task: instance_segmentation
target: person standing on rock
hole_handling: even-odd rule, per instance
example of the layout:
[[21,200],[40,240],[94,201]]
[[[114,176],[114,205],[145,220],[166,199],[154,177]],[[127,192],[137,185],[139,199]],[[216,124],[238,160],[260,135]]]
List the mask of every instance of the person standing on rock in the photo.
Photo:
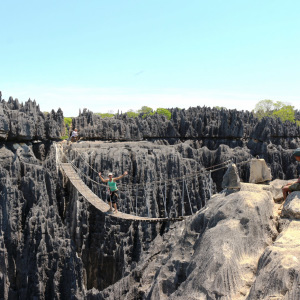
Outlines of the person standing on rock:
[[101,175],[101,172],[99,172],[99,176],[102,182],[107,183],[108,183],[109,194],[107,198],[108,202],[110,206],[109,212],[111,212],[113,211],[112,206],[112,204],[115,210],[114,213],[116,213],[118,212],[117,208],[118,192],[117,194],[118,190],[116,183],[116,181],[122,178],[128,174],[127,170],[126,172],[125,170],[124,174],[118,177],[112,178],[113,174],[111,173],[108,174],[109,178],[108,179],[104,179]]
[[71,137],[71,141],[74,142],[76,141],[77,143],[79,136],[78,135],[78,131],[76,127],[72,133]]

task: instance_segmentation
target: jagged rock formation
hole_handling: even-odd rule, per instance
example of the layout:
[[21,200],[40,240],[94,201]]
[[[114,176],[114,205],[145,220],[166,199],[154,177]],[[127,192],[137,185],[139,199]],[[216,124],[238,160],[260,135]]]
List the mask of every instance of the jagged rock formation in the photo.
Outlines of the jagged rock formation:
[[274,181],[274,185],[267,186],[250,184],[243,184],[240,192],[228,195],[223,194],[215,195],[208,203],[207,207],[183,223],[176,223],[170,231],[162,236],[157,237],[148,251],[143,253],[140,264],[127,276],[112,286],[101,292],[94,290],[88,291],[88,299],[115,299],[121,294],[123,299],[228,299],[298,299],[300,291],[299,286],[300,257],[299,226],[298,222],[291,219],[280,221],[281,227],[278,232],[277,205],[273,202],[273,197],[277,197],[278,189],[278,183]]
[[179,139],[208,138],[211,139],[215,138],[236,139],[241,139],[245,136],[249,136],[252,129],[258,120],[250,112],[241,112],[234,110],[220,110],[203,107],[199,107],[186,110],[172,109],[172,119],[167,121],[166,117],[158,114],[151,116],[134,118],[130,118],[125,114],[112,118],[102,118],[85,109],[79,116],[73,120],[73,127],[78,127],[82,137],[88,139],[98,139],[137,140],[147,139],[151,138],[170,139],[174,138]]
[[[184,158],[177,150],[177,146],[164,146],[146,142],[108,143],[90,142],[83,142],[65,148],[67,157],[82,171],[82,177],[95,193],[105,199],[106,195],[106,189],[92,182],[100,182],[98,172],[102,171],[106,178],[109,171],[114,171],[114,177],[126,171],[130,173],[118,185],[120,191],[119,210],[125,212],[141,216],[160,217],[173,217],[192,214],[205,205],[205,201],[209,198],[209,190],[207,174],[200,173],[196,176],[188,177],[201,169],[200,159]],[[86,272],[87,288],[97,288],[101,290],[120,279],[131,270],[139,262],[141,253],[149,248],[149,243],[157,236],[167,231],[170,223],[156,224],[122,222],[114,220],[96,210],[85,202],[71,186],[67,186],[71,196],[66,215],[66,223],[74,239]],[[209,159],[216,159],[208,150],[201,155],[201,159],[209,163]],[[183,180],[182,175],[187,175],[187,182],[185,182],[185,195],[182,194]],[[160,183],[160,179],[163,183],[169,178],[176,178],[166,185]],[[109,271],[103,273],[104,269]]]
[[228,166],[228,168],[223,177],[222,186],[223,189],[234,190],[238,190],[241,188],[240,179],[238,172],[237,166],[234,164],[232,164]]
[[253,159],[251,160],[250,169],[250,173],[249,182],[252,183],[264,183],[270,181],[271,181],[272,177],[271,171],[270,170],[266,164],[265,160],[261,159]]
[[299,218],[300,192],[292,192],[287,198],[282,211],[282,217],[279,223],[280,233],[272,245],[266,248],[263,254],[258,261],[257,276],[255,281],[251,288],[249,295],[247,299],[300,299],[300,293],[299,283],[300,273],[300,231]]
[[[278,219],[277,210],[281,197],[281,187],[286,181],[277,179],[269,186],[245,184],[249,179],[249,160],[257,156],[265,159],[274,178],[287,179],[296,177],[300,170],[291,153],[299,146],[299,126],[267,119],[258,122],[251,113],[197,107],[186,110],[173,109],[171,121],[162,116],[131,119],[124,115],[111,119],[102,119],[85,110],[72,124],[79,128],[81,137],[86,140],[65,147],[66,156],[77,166],[87,185],[105,199],[105,191],[99,187],[97,171],[113,171],[115,175],[128,171],[129,175],[120,184],[120,210],[146,216],[168,216],[192,215],[182,222],[149,224],[115,220],[98,211],[77,192],[57,168],[54,143],[64,131],[62,111],[44,116],[35,102],[30,100],[23,105],[11,98],[6,102],[0,96],[0,298],[7,299],[186,299],[247,299],[267,299],[271,297],[281,299],[299,299],[298,233],[298,195],[291,194],[283,208],[282,218]],[[215,193],[222,190],[221,184],[226,168],[212,173],[213,184],[210,190],[208,173],[203,170],[229,160],[236,164],[241,183],[241,192],[222,193],[209,200],[211,190]],[[87,140],[110,140],[115,142],[91,141]]]
[[293,219],[300,219],[300,192],[295,192],[288,196],[284,204],[282,212],[282,216],[285,217]]
[[58,185],[55,162],[55,150],[52,144],[46,143],[27,144],[7,143],[0,143],[0,150],[0,247],[0,299],[69,299],[74,298],[81,299],[84,291],[82,266],[82,262],[77,256],[72,241],[60,215],[58,204],[60,196],[57,192]]
[[[148,140],[160,144],[181,144],[184,140],[192,149],[202,149],[204,146],[211,150],[217,150],[225,145],[231,148],[242,148],[245,152],[250,153],[252,157],[258,157],[265,160],[271,170],[272,175],[276,178],[286,179],[295,178],[300,170],[291,154],[293,150],[297,148],[300,143],[300,127],[295,124],[287,122],[283,124],[279,119],[265,118],[259,121],[253,114],[247,111],[240,111],[223,109],[219,110],[214,108],[204,107],[194,107],[186,110],[172,109],[172,117],[170,121],[163,116],[157,114],[153,116],[133,118],[128,118],[127,114],[119,115],[113,118],[102,118],[85,109],[78,117],[73,119],[73,128],[78,127],[82,139],[119,140]],[[218,178],[217,182],[222,179]]]
[[60,109],[55,113],[53,109],[49,114],[46,115],[40,111],[39,105],[37,105],[35,101],[28,100],[25,104],[19,103],[18,99],[13,100],[11,96],[8,101],[2,100],[0,91],[0,140],[22,142],[37,140],[55,140],[60,138],[64,133],[64,119],[62,110]]
[[[278,144],[284,140],[284,144],[289,144],[290,148],[294,148],[296,143],[299,141],[300,129],[297,125],[287,122],[283,124],[280,119],[264,118],[260,121],[251,113],[247,111],[242,111],[212,108],[208,107],[196,107],[186,109],[171,109],[172,115],[171,120],[167,120],[165,116],[157,114],[153,116],[130,118],[125,114],[118,115],[112,118],[103,118],[85,109],[78,117],[73,119],[73,127],[79,129],[81,137],[85,139],[122,140],[165,139],[195,139],[199,140],[203,139],[203,143],[210,148],[216,148],[224,138],[227,145],[230,139],[231,146],[243,146],[243,140],[249,141],[251,139],[262,142],[267,141]],[[214,142],[210,140],[217,140]]]

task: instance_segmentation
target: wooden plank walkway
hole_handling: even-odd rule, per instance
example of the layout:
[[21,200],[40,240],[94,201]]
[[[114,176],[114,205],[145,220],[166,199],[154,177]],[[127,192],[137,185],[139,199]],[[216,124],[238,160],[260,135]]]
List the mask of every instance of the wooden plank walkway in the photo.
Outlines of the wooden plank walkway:
[[104,213],[111,217],[116,218],[133,221],[154,222],[179,221],[181,221],[185,218],[182,217],[176,218],[153,218],[136,216],[129,214],[123,213],[118,211],[117,213],[112,213],[108,212],[110,206],[92,192],[88,187],[82,180],[71,165],[70,163],[62,163],[60,164],[65,174],[69,179],[72,184],[83,197],[90,203],[99,210]]

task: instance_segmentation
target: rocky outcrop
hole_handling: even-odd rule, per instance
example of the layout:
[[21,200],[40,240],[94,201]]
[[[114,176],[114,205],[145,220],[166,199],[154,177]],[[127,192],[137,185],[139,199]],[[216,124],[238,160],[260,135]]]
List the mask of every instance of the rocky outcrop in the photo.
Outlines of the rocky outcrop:
[[156,114],[152,116],[142,116],[134,118],[129,118],[125,113],[112,118],[104,118],[89,111],[85,110],[76,118],[73,121],[73,127],[79,128],[82,137],[88,139],[101,139],[136,140],[161,138],[166,139],[176,138],[183,139],[203,138],[236,139],[241,139],[245,136],[249,136],[251,127],[258,121],[250,112],[241,112],[234,110],[220,110],[203,107],[198,107],[186,110],[172,109],[172,116],[170,121],[163,115]]
[[[22,104],[12,98],[0,101],[0,299],[198,299],[266,299],[270,297],[281,299],[297,299],[299,294],[298,282],[299,258],[297,239],[298,195],[292,193],[283,207],[281,221],[276,212],[282,198],[281,186],[286,182],[280,179],[295,178],[300,169],[292,156],[293,150],[299,146],[299,126],[265,119],[259,122],[251,113],[232,110],[219,110],[199,107],[186,110],[173,109],[171,121],[160,115],[132,119],[123,114],[111,119],[103,119],[86,110],[73,120],[73,127],[78,127],[82,141],[64,147],[66,161],[72,162],[87,185],[102,198],[106,197],[106,188],[99,184],[99,170],[106,176],[110,170],[117,176],[127,170],[130,174],[118,183],[120,197],[119,208],[124,212],[153,217],[174,217],[183,215],[187,218],[183,222],[143,223],[116,220],[97,210],[81,196],[57,167],[54,140],[58,139],[63,131],[63,113],[59,111],[44,115],[33,100]],[[275,181],[268,185],[245,184],[250,178],[250,161],[257,156],[265,159]],[[221,185],[226,168],[208,173],[212,166],[225,167],[230,162],[236,165],[235,173],[240,191],[231,194],[226,192],[210,197],[223,189]]]
[[[209,187],[207,174],[201,172],[202,164],[195,158],[184,158],[177,150],[177,146],[168,146],[158,145],[148,142],[108,143],[98,142],[82,142],[64,146],[67,158],[76,165],[82,178],[93,191],[103,199],[106,199],[106,186],[98,185],[99,181],[98,171],[102,172],[105,178],[111,170],[117,176],[125,171],[129,173],[122,181],[118,182],[119,194],[119,210],[133,215],[155,217],[173,217],[192,214],[204,206],[206,201],[209,197]],[[82,260],[86,276],[86,285],[88,289],[95,288],[101,290],[118,281],[131,271],[139,261],[143,251],[147,250],[152,240],[167,231],[171,223],[143,223],[115,220],[95,209],[82,198],[71,185],[67,185],[69,203],[66,203],[66,224],[76,245],[77,252]],[[201,158],[207,162],[212,158],[204,154]],[[182,181],[185,174],[187,181]],[[182,188],[186,189],[183,195]]]
[[59,213],[59,202],[62,196],[57,191],[59,185],[57,178],[55,160],[55,150],[52,144],[46,143],[27,144],[9,143],[2,144],[0,146],[0,245],[0,298],[5,299],[82,299],[84,291],[82,262],[77,255],[71,238]]
[[270,170],[266,164],[265,160],[261,159],[252,159],[250,165],[250,175],[249,182],[252,183],[262,183],[266,182],[271,181],[272,177],[271,171]]
[[230,164],[223,177],[222,186],[223,189],[234,190],[238,190],[241,188],[240,179],[238,172],[237,166],[234,164]]
[[[184,142],[194,149],[199,150],[206,147],[210,150],[218,150],[226,145],[230,148],[242,148],[244,151],[244,158],[248,153],[254,158],[264,159],[269,167],[274,178],[287,179],[295,178],[300,169],[292,155],[293,150],[299,146],[300,142],[300,127],[295,123],[286,122],[283,124],[279,119],[265,118],[259,121],[253,114],[247,111],[241,111],[203,107],[194,107],[186,110],[172,109],[172,116],[170,120],[163,116],[156,114],[152,116],[142,116],[135,118],[130,118],[125,114],[118,115],[113,118],[104,118],[89,111],[85,110],[76,118],[73,119],[73,128],[78,127],[81,139],[108,140],[118,141],[147,140],[163,145],[174,144],[180,144]],[[223,178],[218,178],[217,182]]]
[[264,118],[259,121],[251,112],[224,109],[220,110],[215,108],[205,107],[194,107],[187,109],[171,109],[172,115],[170,121],[164,116],[157,114],[150,116],[141,115],[135,118],[130,118],[125,114],[121,114],[111,118],[103,118],[85,109],[78,117],[73,119],[73,127],[79,129],[81,137],[85,139],[122,140],[163,139],[169,140],[173,138],[182,140],[191,139],[203,139],[206,146],[210,148],[217,147],[226,140],[225,144],[231,143],[231,146],[242,146],[244,141],[249,141],[253,139],[257,142],[264,142],[269,141],[277,145],[282,144],[293,149],[299,141],[300,135],[300,128],[294,123],[287,122],[283,124],[280,119]]
[[288,196],[283,208],[280,223],[280,234],[272,245],[268,246],[258,261],[257,275],[249,293],[248,299],[299,299],[300,295],[299,281],[300,275],[300,229],[299,218],[300,192],[293,192]]
[[[242,184],[241,191],[228,195],[222,194],[216,195],[208,202],[207,207],[184,222],[176,223],[170,231],[162,236],[156,237],[148,251],[143,253],[139,265],[127,276],[112,286],[100,292],[94,289],[88,292],[88,299],[114,299],[115,295],[122,295],[123,299],[181,299],[269,299],[253,292],[257,281],[270,295],[274,295],[273,286],[280,292],[280,285],[276,285],[278,280],[285,281],[281,276],[285,271],[278,268],[278,277],[268,276],[269,285],[258,279],[257,264],[265,255],[269,248],[280,242],[280,236],[278,236],[276,210],[274,206],[273,195],[276,195],[276,187],[250,184]],[[300,292],[296,277],[292,287],[293,295]],[[300,259],[300,254],[294,252],[296,262]]]
[[283,206],[282,212],[282,216],[285,217],[292,219],[300,219],[300,191],[298,192],[294,192],[289,195],[286,200]]
[[37,105],[35,101],[28,100],[25,104],[19,103],[18,99],[9,98],[7,102],[1,99],[1,91],[0,94],[0,141],[7,141],[24,142],[38,140],[57,140],[65,133],[64,124],[64,119],[62,110],[60,108],[55,114],[54,110],[47,114],[46,115],[40,111],[39,105]]
[[[159,145],[148,142],[107,143],[103,142],[80,142],[65,147],[68,158],[81,170],[83,178],[97,194],[105,198],[105,188],[98,190],[92,180],[99,183],[98,170],[106,174],[113,170],[115,177],[126,170],[130,174],[119,185],[121,197],[119,210],[142,216],[164,217],[164,185],[160,186],[158,178],[164,180],[171,178],[178,178],[167,189],[167,216],[180,216],[183,207],[184,215],[190,215],[207,203],[208,207],[213,203],[212,199],[207,202],[209,195],[209,179],[201,169],[220,163],[219,158],[225,161],[239,157],[239,150],[245,155],[242,149],[231,149],[227,146],[220,147],[217,151],[211,151],[204,147],[198,150],[192,148],[187,143],[175,145]],[[204,264],[207,268],[207,261],[215,261],[213,257],[194,257],[190,256],[188,247],[175,240],[171,247],[166,241],[172,240],[173,236],[179,237],[177,232],[168,233],[168,227],[152,226],[151,233],[155,241],[151,244],[151,239],[145,239],[150,228],[139,227],[122,222],[117,225],[108,218],[99,217],[89,225],[90,231],[88,235],[95,243],[93,254],[90,249],[89,239],[80,233],[83,225],[79,220],[76,225],[69,225],[77,235],[78,250],[80,249],[84,267],[88,270],[88,289],[94,288],[101,290],[116,281],[122,280],[101,293],[95,290],[89,292],[89,297],[112,298],[119,292],[130,300],[139,294],[141,298],[157,299],[158,295],[168,297],[175,292],[180,284],[175,280],[185,281],[189,272],[188,263],[184,260],[199,261],[199,271],[190,277],[197,278],[202,273],[209,272],[200,268]],[[227,290],[217,291],[216,294],[238,295],[244,299],[250,289],[248,280],[243,280],[242,272],[252,270],[252,283],[255,277],[255,265],[265,249],[266,244],[270,245],[278,233],[276,229],[275,200],[279,202],[282,197],[281,187],[286,182],[276,179],[271,185],[239,184],[243,192],[231,196],[236,200],[229,205],[226,194],[215,196],[218,201],[207,219],[222,223],[223,218],[228,218],[228,222],[235,221],[238,213],[247,230],[253,230],[253,237],[246,235],[248,243],[254,243],[249,249],[236,236],[235,227],[227,234],[218,230],[208,243],[206,239],[199,247],[199,252],[207,253],[205,243],[209,244],[208,249],[221,235],[225,240],[216,242],[218,246],[212,248],[213,255],[225,255],[223,250],[218,252],[219,243],[225,243],[230,235],[234,240],[228,249],[236,247],[236,255],[247,255],[245,261],[251,260],[251,266],[246,264],[244,271],[231,271],[237,274],[240,282],[236,289],[235,276],[230,282],[226,282]],[[140,277],[140,268],[145,270],[145,274],[157,274],[168,258],[159,254],[161,261],[154,263],[156,269],[152,269],[152,256],[157,257],[153,251],[165,253],[174,246],[176,253],[182,253],[183,260],[165,267],[176,271],[169,272],[164,271],[161,276],[169,282],[155,287],[151,285],[157,279]],[[199,231],[193,234],[194,241],[190,236],[181,237],[183,241],[190,240],[192,253],[194,244],[198,245]],[[137,247],[105,247],[112,236],[117,246],[126,241],[124,245],[141,245]],[[182,175],[187,177],[194,173],[192,185],[187,188],[182,183]],[[138,185],[144,182],[143,192],[132,188],[127,190],[128,184],[134,183]],[[174,226],[182,231],[191,232],[186,222]],[[239,262],[230,261],[222,272],[226,273],[232,264],[238,268]],[[103,276],[99,273],[99,266],[113,270]],[[246,202],[242,205],[249,205],[249,210],[238,207],[237,200]],[[89,209],[89,218],[78,215],[77,220],[94,219]],[[192,286],[187,285],[186,290],[176,296],[179,300]],[[255,245],[258,233],[267,239],[259,238],[260,246]],[[255,249],[260,249],[254,259],[250,254]],[[242,254],[236,243],[249,252]],[[146,269],[144,262],[148,261],[145,251],[151,258]],[[233,211],[223,208],[226,202]],[[204,288],[211,292],[216,285]],[[221,257],[216,262],[217,266],[225,258]],[[200,219],[204,229],[207,221]],[[183,205],[182,206],[183,185],[185,189]],[[103,264],[108,258],[110,262],[109,266]],[[147,287],[156,291],[146,292]],[[224,217],[224,212],[229,213],[228,217]],[[212,266],[211,273],[217,272]],[[224,279],[217,278],[216,283]],[[79,209],[83,214],[86,209]],[[261,196],[265,201],[259,202]],[[267,230],[262,233],[256,230]],[[248,215],[250,210],[254,215]],[[162,247],[157,250],[157,244]],[[199,206],[198,198],[202,201]],[[98,280],[91,283],[93,278]],[[268,207],[268,214],[264,211]],[[175,276],[172,280],[168,276]],[[88,181],[87,176],[93,179]],[[196,176],[195,169],[199,171]],[[260,203],[257,207],[256,200]],[[118,253],[118,259],[114,253]]]

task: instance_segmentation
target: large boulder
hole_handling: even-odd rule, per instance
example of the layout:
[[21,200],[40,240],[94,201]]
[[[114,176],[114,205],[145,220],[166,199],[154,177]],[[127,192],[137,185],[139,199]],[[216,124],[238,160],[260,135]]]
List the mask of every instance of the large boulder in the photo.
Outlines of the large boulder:
[[290,193],[286,199],[286,200],[283,206],[282,213],[282,217],[286,217],[290,219],[300,219],[300,191],[296,191],[291,193]]
[[252,159],[250,165],[250,175],[249,182],[252,183],[263,183],[269,181],[271,181],[272,177],[271,172],[266,163],[264,159]]
[[291,300],[295,300],[300,298],[300,226],[298,220],[286,220],[282,227],[282,231],[273,244],[267,247],[259,260],[256,273],[257,275],[246,300],[262,300],[266,299]]
[[223,177],[222,186],[223,189],[228,188],[226,189],[233,190],[238,190],[241,188],[240,179],[238,172],[237,166],[235,164],[231,164],[228,168],[226,172]]

